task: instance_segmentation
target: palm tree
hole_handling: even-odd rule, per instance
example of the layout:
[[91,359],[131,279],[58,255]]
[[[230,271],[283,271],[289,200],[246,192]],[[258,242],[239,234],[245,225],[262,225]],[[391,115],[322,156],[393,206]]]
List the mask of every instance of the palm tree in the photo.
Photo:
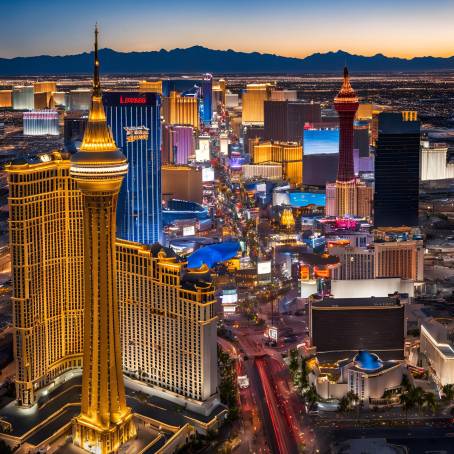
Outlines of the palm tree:
[[298,369],[298,353],[297,349],[291,349],[290,352],[290,356],[289,369],[292,375],[292,377],[294,376]]
[[359,401],[360,400],[358,395],[352,391],[349,391],[346,395],[347,399],[349,403],[349,407],[351,407],[353,403],[354,404],[356,405]]
[[430,392],[425,392],[423,398],[424,396],[424,401],[423,406],[428,408],[428,409],[431,413],[435,413],[436,408],[437,406],[436,399],[434,393]]
[[400,402],[402,406],[402,407],[405,411],[405,416],[408,421],[408,411],[414,408],[415,404],[414,399],[411,392],[407,392],[400,395]]
[[425,398],[425,394],[424,390],[420,387],[415,387],[417,388],[413,388],[410,392],[410,394],[412,394],[413,399],[418,408],[418,412],[421,412],[422,407],[424,404]]
[[346,395],[340,399],[338,406],[338,411],[342,413],[347,412],[349,409],[349,401]]
[[346,412],[352,409],[352,405],[353,403],[357,404],[360,400],[357,394],[352,391],[348,391],[340,400],[338,406],[338,410],[341,412]]
[[307,388],[308,384],[308,371],[307,362],[306,358],[302,358],[301,363],[301,372],[300,385],[302,389],[303,389]]
[[454,400],[454,384],[447,384],[442,387],[443,399],[447,401],[451,401]]
[[319,398],[318,394],[314,385],[311,385],[308,390],[304,393],[304,397],[309,407],[309,409],[312,409],[315,405],[318,402]]
[[409,379],[408,375],[403,375],[401,383],[401,386],[402,390],[408,391],[410,390],[412,386]]

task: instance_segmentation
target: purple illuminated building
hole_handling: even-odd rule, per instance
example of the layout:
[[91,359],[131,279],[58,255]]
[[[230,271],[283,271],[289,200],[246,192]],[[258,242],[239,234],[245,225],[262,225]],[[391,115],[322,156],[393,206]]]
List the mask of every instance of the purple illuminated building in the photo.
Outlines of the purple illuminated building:
[[189,156],[194,155],[195,151],[194,145],[193,128],[190,126],[174,126],[173,129],[174,133],[173,140],[173,160],[175,164],[187,164],[189,160]]
[[188,163],[189,157],[195,153],[195,148],[193,130],[192,126],[180,125],[165,125],[163,129],[162,152],[162,159],[163,163],[172,164],[179,164],[184,165]]

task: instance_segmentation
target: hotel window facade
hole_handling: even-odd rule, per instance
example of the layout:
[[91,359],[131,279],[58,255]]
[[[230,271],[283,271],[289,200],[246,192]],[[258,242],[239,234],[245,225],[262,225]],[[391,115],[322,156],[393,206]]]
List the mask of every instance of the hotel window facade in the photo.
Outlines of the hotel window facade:
[[[40,390],[66,371],[82,368],[83,316],[83,220],[82,197],[69,173],[70,162],[64,154],[52,153],[28,160],[16,161],[6,167],[10,192],[9,200],[10,218],[10,242],[14,291],[13,295],[14,353],[16,364],[16,387],[18,403],[22,406],[33,406],[39,398]],[[144,383],[196,401],[203,401],[217,394],[216,318],[214,314],[214,290],[212,284],[203,279],[208,274],[200,272],[202,279],[197,279],[197,273],[189,273],[185,263],[147,246],[117,239],[117,283],[119,294],[121,340],[123,353],[123,368],[126,374]]]

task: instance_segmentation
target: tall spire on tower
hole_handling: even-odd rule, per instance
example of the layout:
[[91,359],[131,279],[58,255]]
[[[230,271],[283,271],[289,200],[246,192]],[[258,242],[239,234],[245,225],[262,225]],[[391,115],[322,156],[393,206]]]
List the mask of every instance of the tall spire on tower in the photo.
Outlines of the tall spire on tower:
[[93,90],[88,123],[80,150],[71,157],[70,175],[73,177],[82,193],[84,233],[84,321],[83,360],[81,410],[79,415],[73,419],[73,443],[90,452],[102,454],[117,453],[121,445],[136,435],[132,411],[127,405],[124,384],[121,354],[115,244],[116,238],[116,213],[118,196],[122,182],[128,168],[127,160],[121,151],[117,148],[107,124],[102,98],[99,74],[98,45],[98,30],[96,26],[95,31],[94,56]]
[[87,155],[88,152],[114,152],[118,150],[108,126],[106,117],[102,101],[102,95],[100,81],[100,73],[99,75],[100,66],[98,54],[98,27],[96,23],[94,34],[94,58],[93,81],[93,89],[91,101],[91,108],[89,114],[87,127],[84,134],[83,141],[78,154],[82,160],[82,155]]
[[335,104],[340,103],[358,103],[358,98],[350,83],[350,79],[348,69],[345,65],[343,73],[343,83],[341,88],[334,100]]
[[99,96],[101,96],[101,89],[100,82],[99,69],[98,46],[98,36],[99,32],[98,29],[98,25],[96,22],[95,27],[95,29],[94,34],[95,32],[94,53],[94,65],[93,88],[93,93]]

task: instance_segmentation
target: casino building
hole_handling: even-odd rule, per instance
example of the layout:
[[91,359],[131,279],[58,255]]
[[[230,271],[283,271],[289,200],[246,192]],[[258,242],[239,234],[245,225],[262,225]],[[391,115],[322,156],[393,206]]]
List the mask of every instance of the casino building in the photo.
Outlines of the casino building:
[[320,301],[312,301],[310,308],[310,331],[311,343],[316,349],[318,361],[332,363],[350,357],[360,350],[366,350],[377,355],[386,360],[400,360],[404,358],[404,332],[405,328],[404,307],[397,298],[379,297],[369,298],[326,298]]
[[405,371],[405,367],[401,361],[383,361],[377,354],[372,354],[366,350],[361,350],[352,357],[339,362],[335,368],[331,367],[325,367],[319,364],[314,368],[315,384],[318,394],[325,399],[339,399],[346,395],[348,392],[352,392],[356,395],[366,408],[370,405],[378,405],[390,403],[388,399],[384,398],[385,393],[390,391],[399,390]]
[[295,142],[258,142],[253,145],[252,156],[253,164],[279,164],[282,169],[282,174],[285,179],[287,179],[292,186],[301,186],[303,182],[303,151],[301,143]]

